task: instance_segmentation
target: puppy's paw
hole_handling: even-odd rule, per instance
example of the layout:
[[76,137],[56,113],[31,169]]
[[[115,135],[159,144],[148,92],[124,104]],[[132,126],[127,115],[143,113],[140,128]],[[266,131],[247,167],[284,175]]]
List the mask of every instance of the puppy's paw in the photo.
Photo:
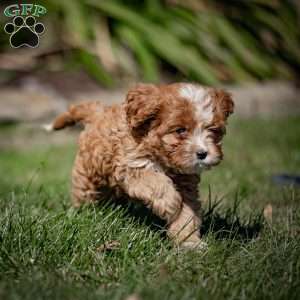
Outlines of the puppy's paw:
[[180,245],[180,249],[183,250],[191,250],[204,251],[208,250],[208,244],[206,242],[199,240],[201,241],[186,241],[181,243]]

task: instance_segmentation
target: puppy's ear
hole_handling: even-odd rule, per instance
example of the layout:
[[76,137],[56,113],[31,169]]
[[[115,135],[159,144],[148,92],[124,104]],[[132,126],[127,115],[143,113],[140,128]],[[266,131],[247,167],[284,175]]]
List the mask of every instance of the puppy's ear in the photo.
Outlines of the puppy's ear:
[[214,93],[215,108],[217,112],[217,113],[222,115],[224,120],[226,121],[230,114],[231,115],[233,113],[234,109],[234,103],[232,99],[231,94],[223,90],[215,90]]
[[125,109],[127,121],[132,134],[136,139],[140,139],[145,136],[151,129],[156,119],[160,108],[159,93],[159,89],[155,85],[149,84],[139,84],[128,92],[125,104]]

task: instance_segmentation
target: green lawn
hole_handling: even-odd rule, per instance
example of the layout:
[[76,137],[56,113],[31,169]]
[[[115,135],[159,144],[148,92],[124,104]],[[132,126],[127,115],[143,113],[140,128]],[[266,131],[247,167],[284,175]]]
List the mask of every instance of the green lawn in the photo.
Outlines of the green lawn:
[[[26,144],[23,148],[0,150],[0,299],[124,299],[135,292],[142,299],[300,299],[300,190],[292,187],[279,187],[272,184],[270,175],[278,173],[300,173],[300,118],[272,121],[254,120],[242,121],[233,119],[225,139],[225,160],[220,166],[204,174],[201,187],[205,218],[202,230],[209,246],[206,252],[178,252],[164,236],[163,230],[148,224],[152,218],[147,215],[147,222],[142,221],[140,209],[110,205],[103,205],[99,207],[87,207],[77,210],[71,208],[68,193],[71,167],[76,148],[71,144],[59,146],[32,143],[31,132],[26,139]],[[0,131],[1,140],[14,133],[14,128]],[[266,222],[261,213],[268,204],[272,209],[272,219],[269,211]],[[112,249],[103,245],[114,242]],[[221,201],[215,208],[214,203]]]

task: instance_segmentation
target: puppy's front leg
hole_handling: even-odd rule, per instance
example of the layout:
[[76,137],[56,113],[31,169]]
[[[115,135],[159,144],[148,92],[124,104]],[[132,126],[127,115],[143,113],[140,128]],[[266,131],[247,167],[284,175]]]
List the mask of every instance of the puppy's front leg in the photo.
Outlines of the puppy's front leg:
[[203,248],[205,243],[201,241],[200,236],[200,228],[201,222],[193,203],[184,201],[180,212],[170,225],[168,231],[169,236],[174,239],[175,243],[185,248]]
[[187,201],[183,202],[182,196],[177,190],[173,182],[169,177],[162,173],[149,170],[141,170],[132,170],[126,177],[124,184],[124,188],[127,194],[131,197],[142,201],[158,216],[167,221],[168,225],[168,236],[178,245],[191,248],[201,244],[199,233],[200,220],[197,214],[197,210],[194,204]]
[[169,235],[173,237],[182,247],[191,248],[203,248],[205,243],[200,240],[200,228],[201,224],[200,211],[201,206],[198,200],[198,185],[201,178],[197,175],[186,175],[170,174],[171,177],[183,199],[183,204],[182,209],[180,213],[174,221],[170,224],[169,231]]
[[182,208],[182,199],[180,193],[178,193],[171,179],[164,174],[153,170],[137,169],[132,169],[127,173],[122,185],[124,190],[131,197],[140,200],[158,216],[167,221],[168,224],[172,223],[178,216]]

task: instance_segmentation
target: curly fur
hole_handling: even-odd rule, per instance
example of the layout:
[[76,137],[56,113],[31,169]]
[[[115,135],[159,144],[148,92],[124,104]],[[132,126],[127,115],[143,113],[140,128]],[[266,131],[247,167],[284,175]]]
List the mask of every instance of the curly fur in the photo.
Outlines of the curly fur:
[[71,107],[68,111],[57,117],[52,125],[53,129],[58,130],[79,122],[83,124],[84,128],[79,137],[79,148],[75,161],[72,174],[72,199],[75,206],[88,202],[104,201],[112,195],[141,201],[157,215],[168,222],[168,234],[178,245],[195,246],[200,244],[199,228],[201,221],[199,214],[200,205],[198,191],[201,171],[219,163],[223,156],[221,146],[221,141],[225,131],[226,120],[233,111],[233,102],[229,94],[224,91],[204,87],[195,84],[177,83],[175,84],[158,86],[147,84],[140,84],[128,92],[125,102],[119,105],[109,106],[104,106],[99,102],[85,102]]

